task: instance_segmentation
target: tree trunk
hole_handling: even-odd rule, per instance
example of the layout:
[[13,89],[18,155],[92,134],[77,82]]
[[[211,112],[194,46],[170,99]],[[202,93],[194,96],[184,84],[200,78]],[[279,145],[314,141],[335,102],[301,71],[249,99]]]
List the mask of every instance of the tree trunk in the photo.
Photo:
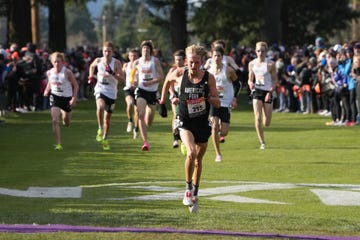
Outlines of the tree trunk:
[[185,0],[175,0],[172,7],[171,12],[170,26],[171,32],[171,36],[172,50],[173,52],[179,49],[185,49],[187,45],[187,31],[186,27],[187,23],[186,15],[187,9],[187,1]]
[[39,46],[40,42],[40,40],[39,35],[40,37],[39,28],[39,5],[37,1],[38,0],[31,0],[31,12],[32,38],[32,42],[38,46]]
[[51,0],[49,3],[49,46],[52,51],[65,51],[66,49],[66,43],[65,10],[65,5],[64,0]]
[[264,18],[265,16],[264,23],[263,34],[265,41],[267,41],[269,45],[273,44],[274,43],[281,43],[282,36],[281,27],[282,27],[281,22],[281,10],[282,0],[264,0]]
[[31,42],[32,38],[31,31],[31,25],[30,4],[30,0],[11,0],[8,4],[8,40],[9,44],[13,43],[17,43],[20,48],[26,45],[26,43]]

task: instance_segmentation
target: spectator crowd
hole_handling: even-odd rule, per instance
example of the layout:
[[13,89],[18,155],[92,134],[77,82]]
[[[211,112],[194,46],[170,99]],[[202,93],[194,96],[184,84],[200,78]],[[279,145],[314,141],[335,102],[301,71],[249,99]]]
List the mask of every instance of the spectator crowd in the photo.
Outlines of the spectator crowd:
[[[278,79],[277,89],[273,93],[274,112],[295,112],[305,114],[314,113],[329,117],[329,121],[325,125],[346,126],[352,126],[360,123],[359,108],[360,86],[360,42],[355,41],[327,46],[323,38],[318,37],[313,44],[286,47],[276,44],[269,46],[267,57],[275,62]],[[30,111],[41,111],[49,108],[49,99],[43,96],[43,92],[47,83],[46,72],[52,67],[49,58],[51,51],[47,46],[37,47],[31,42],[20,48],[15,42],[7,48],[0,47],[0,113],[2,117],[7,111],[23,113]],[[74,73],[79,85],[78,101],[87,100],[89,92],[89,86],[87,81],[90,63],[97,57],[101,55],[101,49],[86,47],[77,47],[66,52],[66,66]],[[250,47],[235,46],[228,53],[239,67],[238,73],[242,89],[246,92],[248,75],[248,63],[256,57],[254,49]],[[116,49],[113,56],[123,63],[128,61],[127,52]],[[164,56],[160,55],[159,59],[163,67],[170,67]],[[155,49],[157,53],[162,54],[160,49]],[[247,90],[250,100],[251,92]]]

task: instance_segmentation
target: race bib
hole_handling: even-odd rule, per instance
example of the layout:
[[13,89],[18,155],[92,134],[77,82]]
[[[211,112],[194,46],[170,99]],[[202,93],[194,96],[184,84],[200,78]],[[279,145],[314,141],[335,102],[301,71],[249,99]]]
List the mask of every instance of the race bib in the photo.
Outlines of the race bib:
[[219,98],[223,98],[224,94],[224,87],[222,86],[216,86],[216,87],[218,94]]
[[151,73],[146,73],[148,74],[144,74],[143,82],[144,81],[150,81],[154,78],[153,77]]
[[63,89],[62,85],[57,85],[56,88],[56,92],[60,92],[59,93],[63,92]]
[[205,114],[203,113],[206,113],[206,105],[205,98],[199,98],[197,99],[193,99],[187,100],[187,104],[188,112],[190,118]]
[[257,75],[259,76],[255,76],[255,80],[256,78],[255,83],[255,84],[259,86],[264,86],[265,85],[264,76],[265,75]]
[[109,83],[109,79],[107,77],[103,77],[101,83],[101,84],[106,85],[110,84]]

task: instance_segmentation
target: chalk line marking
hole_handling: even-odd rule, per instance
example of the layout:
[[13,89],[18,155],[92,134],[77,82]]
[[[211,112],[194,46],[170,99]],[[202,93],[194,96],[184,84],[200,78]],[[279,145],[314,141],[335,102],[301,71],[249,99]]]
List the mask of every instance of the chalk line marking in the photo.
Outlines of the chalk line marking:
[[[200,188],[199,197],[205,197],[211,200],[222,201],[230,201],[242,203],[255,203],[288,204],[290,203],[272,201],[267,199],[256,199],[239,196],[239,193],[243,192],[267,190],[271,191],[275,190],[299,188],[313,188],[308,190],[318,197],[323,204],[333,206],[360,206],[360,185],[352,184],[322,184],[300,183],[275,183],[257,182],[235,181],[204,181],[202,182],[217,184],[223,184],[224,186],[209,188]],[[0,188],[0,195],[7,195],[17,197],[42,198],[82,198],[82,188],[102,188],[107,187],[126,188],[143,189],[147,191],[160,192],[165,193],[136,196],[132,197],[106,198],[106,200],[136,200],[140,201],[159,200],[163,201],[170,200],[177,200],[183,198],[183,190],[177,187],[163,186],[168,185],[184,183],[180,181],[151,181],[149,182],[119,183],[113,183],[90,185],[83,185],[75,187],[30,187],[26,190],[21,190],[4,188]]]
[[0,194],[5,195],[7,195],[17,197],[41,198],[81,198],[82,194],[82,188],[80,187],[30,187],[26,190],[14,190],[12,189],[0,188]]
[[207,198],[207,199],[221,201],[229,202],[246,203],[254,203],[271,204],[287,204],[289,203],[282,202],[272,201],[260,199],[250,198],[241,196],[233,195],[221,195],[223,196],[219,196]]
[[319,197],[322,202],[326,205],[337,206],[360,206],[360,192],[347,191],[339,190],[316,189],[315,189],[314,189],[309,190]]

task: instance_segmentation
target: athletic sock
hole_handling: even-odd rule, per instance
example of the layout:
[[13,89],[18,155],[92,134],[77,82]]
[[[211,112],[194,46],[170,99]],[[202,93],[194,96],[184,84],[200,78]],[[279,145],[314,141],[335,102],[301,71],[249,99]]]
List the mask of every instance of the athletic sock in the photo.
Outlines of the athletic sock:
[[186,180],[186,190],[192,190],[193,187],[192,182],[193,181],[187,182]]
[[197,196],[198,195],[198,191],[199,187],[198,185],[193,185],[194,189],[194,196]]

